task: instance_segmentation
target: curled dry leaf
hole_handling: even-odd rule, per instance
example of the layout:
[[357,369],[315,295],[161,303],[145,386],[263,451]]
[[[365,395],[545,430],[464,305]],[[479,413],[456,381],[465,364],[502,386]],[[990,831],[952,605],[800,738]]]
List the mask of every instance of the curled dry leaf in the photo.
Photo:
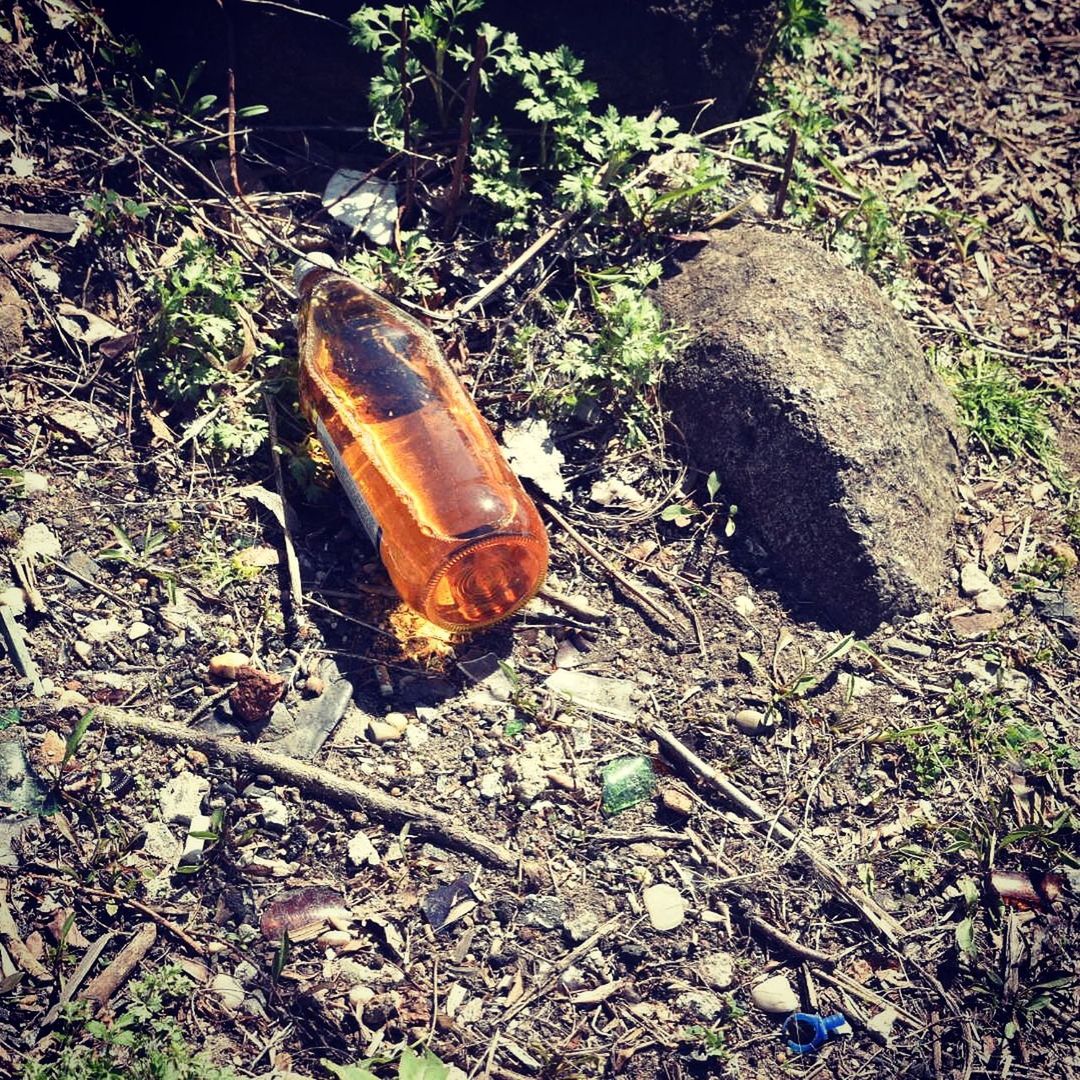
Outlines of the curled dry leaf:
[[347,921],[351,919],[351,913],[340,893],[326,886],[308,886],[279,892],[268,905],[261,919],[260,927],[263,937],[279,942],[286,933],[294,938],[296,930],[329,923],[333,920]]

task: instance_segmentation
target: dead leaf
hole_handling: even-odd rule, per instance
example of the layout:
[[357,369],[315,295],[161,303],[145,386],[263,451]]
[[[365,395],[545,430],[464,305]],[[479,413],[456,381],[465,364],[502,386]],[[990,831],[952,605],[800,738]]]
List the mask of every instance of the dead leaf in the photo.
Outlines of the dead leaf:
[[242,305],[234,303],[233,309],[241,329],[242,340],[240,352],[228,361],[226,367],[229,372],[235,373],[246,369],[256,352],[255,328],[251,315]]
[[[57,310],[62,327],[70,336],[89,346],[108,340],[115,340],[124,336],[124,332],[106,320],[89,311],[65,302],[58,305]],[[85,329],[77,319],[86,323]]]
[[58,768],[63,761],[66,750],[66,740],[56,732],[50,729],[45,734],[37,748],[35,756],[40,764],[53,768]]
[[89,446],[93,446],[101,437],[101,427],[95,418],[88,409],[75,402],[55,403],[46,414],[48,420],[68,434],[73,435]]

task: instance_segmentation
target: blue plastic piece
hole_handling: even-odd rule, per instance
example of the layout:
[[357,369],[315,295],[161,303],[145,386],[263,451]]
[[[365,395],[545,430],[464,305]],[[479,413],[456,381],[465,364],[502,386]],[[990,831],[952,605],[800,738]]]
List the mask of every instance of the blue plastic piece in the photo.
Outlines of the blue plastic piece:
[[836,1013],[825,1017],[815,1014],[797,1012],[790,1015],[784,1022],[783,1033],[787,1039],[788,1048],[794,1054],[806,1054],[813,1053],[820,1049],[828,1039],[831,1032],[847,1023],[846,1019],[842,1014]]

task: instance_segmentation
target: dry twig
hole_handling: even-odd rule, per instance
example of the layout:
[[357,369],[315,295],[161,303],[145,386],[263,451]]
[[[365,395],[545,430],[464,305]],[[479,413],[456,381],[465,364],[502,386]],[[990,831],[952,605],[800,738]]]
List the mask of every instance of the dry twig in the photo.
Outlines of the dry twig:
[[904,927],[862,890],[850,884],[819,850],[799,835],[795,826],[783,815],[772,814],[762,805],[744,792],[728,778],[702,760],[662,725],[656,722],[646,722],[646,731],[684,765],[689,768],[743,812],[757,828],[784,839],[811,864],[820,879],[837,895],[857,909],[872,926],[888,940],[895,943],[905,935]]
[[408,825],[412,834],[444,847],[463,851],[484,864],[511,872],[525,868],[521,856],[505,846],[457,823],[449,814],[392,796],[380,790],[337,775],[325,769],[253,746],[190,729],[177,724],[130,716],[115,708],[102,707],[97,711],[102,720],[117,729],[146,737],[165,744],[194,748],[236,767],[274,776],[283,783],[298,788],[304,796],[344,808],[359,810],[374,818],[398,827]]

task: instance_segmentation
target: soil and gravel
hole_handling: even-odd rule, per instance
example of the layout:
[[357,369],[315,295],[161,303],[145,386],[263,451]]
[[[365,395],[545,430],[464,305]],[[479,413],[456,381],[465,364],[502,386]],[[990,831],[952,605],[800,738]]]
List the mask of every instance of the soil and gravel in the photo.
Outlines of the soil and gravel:
[[[320,1059],[349,1063],[417,1041],[469,1075],[494,1078],[663,1075],[1060,1078],[1080,1074],[1077,1048],[1077,589],[1075,508],[1040,464],[968,448],[950,557],[933,607],[854,643],[780,603],[768,554],[747,534],[602,509],[587,498],[596,474],[662,489],[641,459],[583,464],[562,524],[553,517],[551,590],[511,622],[463,641],[433,641],[399,610],[364,536],[331,486],[312,504],[265,452],[241,464],[222,462],[170,424],[131,359],[153,311],[124,247],[165,248],[133,218],[107,236],[68,238],[15,223],[0,225],[0,529],[5,650],[0,662],[0,804],[0,1072],[57,1053],[59,1003],[93,990],[105,1021],[124,1008],[123,980],[92,984],[135,942],[138,973],[179,962],[195,987],[177,1012],[190,1043],[243,1075],[325,1075]],[[1080,422],[1075,414],[1077,6],[1020,0],[942,5],[861,0],[837,12],[864,52],[852,72],[818,59],[843,98],[842,168],[864,186],[888,192],[910,182],[947,217],[988,222],[971,246],[912,232],[913,324],[928,347],[976,341],[1047,394],[1066,474],[1080,469]],[[3,56],[0,200],[8,211],[65,214],[107,177],[162,175],[199,210],[193,225],[244,235],[239,221],[164,149],[127,156],[80,112],[49,101],[49,79],[76,102],[98,84],[88,50],[54,3],[21,3]],[[325,170],[297,169],[299,143],[289,143],[263,206],[276,220],[311,218]],[[788,1052],[780,1022],[795,1000],[805,1012],[844,1014],[852,1029],[805,1058]],[[284,260],[256,316],[258,335],[294,349]],[[655,780],[628,810],[605,808],[605,769],[630,757]],[[771,1013],[753,988],[779,974],[791,987]],[[282,408],[277,439],[300,445],[304,429]],[[175,728],[137,731],[141,719],[199,732],[189,746]],[[821,196],[823,218],[850,208]],[[294,546],[302,594],[289,570]]]

